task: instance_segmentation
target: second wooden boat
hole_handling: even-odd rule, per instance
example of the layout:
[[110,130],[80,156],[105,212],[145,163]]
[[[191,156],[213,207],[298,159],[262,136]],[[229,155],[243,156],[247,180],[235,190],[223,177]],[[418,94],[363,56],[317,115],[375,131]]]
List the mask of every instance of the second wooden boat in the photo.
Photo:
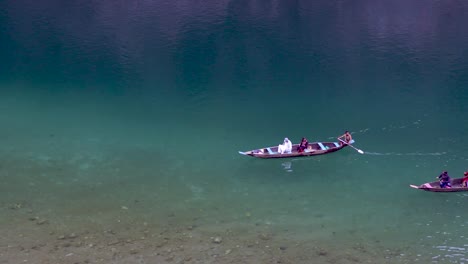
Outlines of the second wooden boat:
[[462,184],[463,178],[455,178],[451,180],[451,187],[449,188],[441,188],[439,182],[440,181],[429,182],[418,186],[416,185],[410,185],[410,187],[426,191],[435,192],[459,192],[468,191],[468,187],[463,187]]

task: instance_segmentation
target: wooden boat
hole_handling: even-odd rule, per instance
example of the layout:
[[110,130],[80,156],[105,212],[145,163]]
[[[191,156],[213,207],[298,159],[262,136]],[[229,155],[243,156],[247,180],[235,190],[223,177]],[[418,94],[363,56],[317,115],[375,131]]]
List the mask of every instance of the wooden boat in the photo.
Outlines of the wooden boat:
[[455,179],[451,179],[451,188],[440,188],[439,181],[429,182],[430,183],[425,183],[419,186],[414,185],[410,185],[410,187],[426,191],[435,192],[457,192],[468,191],[468,187],[462,187],[462,182],[463,178],[453,178]]
[[[301,157],[305,157],[317,155],[321,155],[331,153],[339,150],[348,145],[344,144],[341,144],[337,142],[313,142],[308,144],[308,148],[302,152],[297,151],[299,144],[292,144],[292,153],[284,153],[282,154],[278,153],[278,146],[267,147],[248,151],[245,152],[239,151],[240,154],[245,155],[251,156],[259,158],[284,158]],[[353,141],[350,143],[354,143],[354,139]]]

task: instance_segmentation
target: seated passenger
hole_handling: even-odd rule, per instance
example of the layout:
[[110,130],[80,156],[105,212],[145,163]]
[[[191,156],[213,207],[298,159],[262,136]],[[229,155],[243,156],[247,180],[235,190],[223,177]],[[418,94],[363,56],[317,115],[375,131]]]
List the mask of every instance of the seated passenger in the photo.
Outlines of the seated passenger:
[[281,154],[287,153],[291,153],[292,149],[292,145],[291,141],[287,138],[285,138],[283,144],[280,144],[278,147],[278,152]]
[[464,188],[468,187],[468,171],[465,171],[464,174],[464,176],[462,180],[462,187],[466,187]]
[[308,148],[308,143],[307,139],[303,137],[301,141],[299,147],[298,145],[297,150],[299,153],[304,152],[304,150]]
[[447,171],[444,171],[443,173],[438,176],[440,184],[440,188],[451,188],[450,180],[450,176],[449,176]]
[[337,138],[339,140],[339,144],[342,145],[345,143],[349,145],[352,140],[352,137],[349,131],[345,131],[345,133],[341,136]]

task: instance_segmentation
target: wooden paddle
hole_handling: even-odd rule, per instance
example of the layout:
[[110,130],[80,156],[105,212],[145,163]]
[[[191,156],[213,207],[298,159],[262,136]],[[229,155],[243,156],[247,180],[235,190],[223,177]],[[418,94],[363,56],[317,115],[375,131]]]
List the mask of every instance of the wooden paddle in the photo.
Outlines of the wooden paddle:
[[338,138],[338,141],[339,139],[342,143],[347,145],[356,150],[358,153],[363,154],[364,154],[364,150],[363,152],[362,150],[355,147],[350,144],[349,144],[342,140]]

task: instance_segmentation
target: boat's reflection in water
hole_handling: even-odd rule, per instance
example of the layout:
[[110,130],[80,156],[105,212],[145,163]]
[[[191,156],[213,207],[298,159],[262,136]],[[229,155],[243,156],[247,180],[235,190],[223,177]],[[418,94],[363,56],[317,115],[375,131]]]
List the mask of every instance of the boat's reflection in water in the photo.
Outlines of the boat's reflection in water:
[[286,162],[281,163],[281,165],[285,171],[290,172],[294,171],[292,169],[292,162],[290,161],[288,161]]

